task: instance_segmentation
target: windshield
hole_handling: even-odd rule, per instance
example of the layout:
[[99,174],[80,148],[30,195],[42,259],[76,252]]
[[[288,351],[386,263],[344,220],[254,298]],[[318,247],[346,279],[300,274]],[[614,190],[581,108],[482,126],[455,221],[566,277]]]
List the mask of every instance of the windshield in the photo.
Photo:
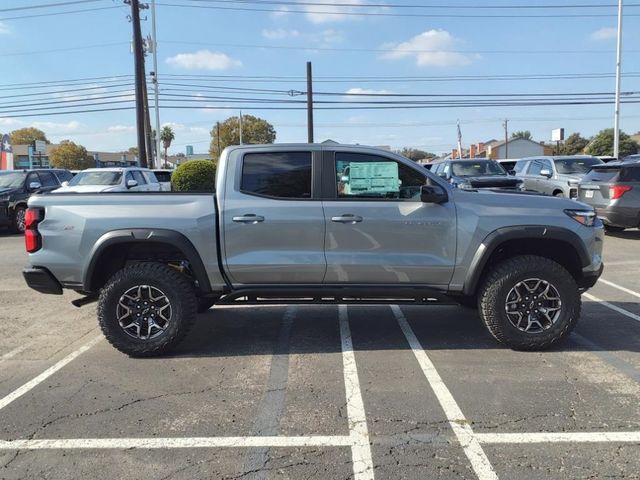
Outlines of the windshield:
[[21,172],[0,172],[0,188],[20,188],[23,184],[27,173]]
[[495,162],[491,161],[483,161],[479,162],[469,161],[452,162],[452,171],[453,175],[461,177],[483,176],[502,175],[507,175],[507,173],[502,166]]
[[560,174],[585,174],[589,172],[592,166],[604,163],[599,158],[568,158],[566,159],[558,159],[554,161],[556,166],[557,172]]
[[122,172],[106,171],[100,172],[94,171],[89,172],[80,172],[69,182],[69,186],[96,185],[117,185],[120,183],[122,176]]

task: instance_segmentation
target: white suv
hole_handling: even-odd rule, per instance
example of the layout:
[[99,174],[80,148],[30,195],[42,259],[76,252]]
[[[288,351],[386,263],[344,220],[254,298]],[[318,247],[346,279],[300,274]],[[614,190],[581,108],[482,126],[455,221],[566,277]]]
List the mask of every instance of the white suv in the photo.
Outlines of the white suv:
[[68,182],[63,182],[62,187],[55,190],[53,193],[68,193],[70,192],[83,193],[119,192],[132,191],[160,191],[161,187],[153,172],[148,169],[133,167],[125,168],[93,168],[82,171],[77,174]]

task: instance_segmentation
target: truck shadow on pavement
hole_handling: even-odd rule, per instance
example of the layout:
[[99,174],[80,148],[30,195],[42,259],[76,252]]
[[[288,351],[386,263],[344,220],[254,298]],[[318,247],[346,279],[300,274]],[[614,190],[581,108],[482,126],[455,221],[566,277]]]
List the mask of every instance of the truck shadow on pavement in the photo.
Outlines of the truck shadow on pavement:
[[606,235],[607,237],[611,237],[623,239],[640,240],[640,229],[634,229],[630,230],[626,230],[621,232],[607,232]]
[[[287,351],[276,353],[306,354],[339,353],[341,349],[337,307],[332,305],[320,306],[301,305],[294,307],[281,306],[233,308],[218,307],[198,316],[195,326],[171,357],[218,357],[256,355],[272,355],[287,323],[284,319],[288,308],[294,308],[293,321],[289,322],[290,336]],[[424,349],[429,350],[491,350],[512,352],[492,338],[482,324],[476,312],[470,309],[452,306],[403,306],[402,310]],[[551,352],[608,351],[640,352],[640,324],[636,321],[586,300],[582,318],[572,335],[564,342],[550,349]],[[389,306],[361,306],[348,306],[350,327],[355,351],[411,350]],[[609,302],[632,313],[638,311],[638,304],[630,302]]]

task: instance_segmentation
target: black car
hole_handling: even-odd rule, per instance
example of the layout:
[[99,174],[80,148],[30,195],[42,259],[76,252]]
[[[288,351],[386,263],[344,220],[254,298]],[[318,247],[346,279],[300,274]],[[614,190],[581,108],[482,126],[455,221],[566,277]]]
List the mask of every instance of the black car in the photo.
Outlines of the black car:
[[439,162],[433,164],[431,171],[437,175],[445,179],[453,185],[459,188],[466,189],[491,188],[518,190],[521,188],[522,180],[511,175],[497,162],[493,160],[483,159],[462,159],[458,160],[446,160]]
[[612,232],[621,231],[627,228],[633,228],[640,227],[640,160],[630,160],[611,162],[606,164],[594,166],[581,182],[578,191],[578,200],[593,206],[596,212],[605,225],[606,230]]
[[[35,193],[41,193],[50,191],[60,187],[61,181],[54,171],[41,169],[43,170],[14,170],[0,171],[0,226],[7,226],[18,232],[24,232],[25,214],[29,197]],[[64,172],[64,170],[59,170],[56,172]]]

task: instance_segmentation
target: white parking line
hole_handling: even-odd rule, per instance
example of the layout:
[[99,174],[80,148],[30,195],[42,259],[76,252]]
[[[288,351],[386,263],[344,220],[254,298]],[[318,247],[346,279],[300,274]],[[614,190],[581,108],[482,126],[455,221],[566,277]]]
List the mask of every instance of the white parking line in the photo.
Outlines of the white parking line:
[[619,313],[628,317],[632,319],[640,322],[640,315],[637,315],[627,310],[610,303],[595,296],[587,293],[581,294],[586,298],[592,301],[599,303],[604,306]]
[[31,390],[79,356],[104,338],[102,335],[98,335],[90,341],[65,357],[34,378],[0,400],[0,410]]
[[636,443],[640,442],[640,431],[632,432],[551,432],[529,433],[479,433],[475,435],[480,442],[486,444],[516,444],[539,443],[596,443],[600,442],[629,443]]
[[448,421],[472,466],[475,473],[480,480],[498,480],[497,475],[468,422],[458,405],[415,335],[398,305],[392,305],[391,308],[397,321],[405,336],[422,370],[446,415]]
[[348,320],[347,305],[339,305],[339,319],[343,361],[347,412],[350,434],[352,441],[352,457],[354,480],[371,480],[375,477],[365,412],[359,381],[352,340]]
[[617,289],[634,296],[640,298],[640,293],[617,284],[602,278],[601,279],[600,277],[599,282]]
[[322,447],[349,446],[353,448],[354,442],[352,436],[302,436],[298,437],[276,436],[253,436],[251,437],[225,437],[143,438],[94,438],[62,439],[26,439],[7,441],[0,440],[0,450],[29,450],[52,449],[167,449],[190,448],[230,448],[263,447]]
[[8,352],[0,356],[0,363],[10,359],[27,349],[28,345],[29,344],[24,344],[20,346],[19,346]]

